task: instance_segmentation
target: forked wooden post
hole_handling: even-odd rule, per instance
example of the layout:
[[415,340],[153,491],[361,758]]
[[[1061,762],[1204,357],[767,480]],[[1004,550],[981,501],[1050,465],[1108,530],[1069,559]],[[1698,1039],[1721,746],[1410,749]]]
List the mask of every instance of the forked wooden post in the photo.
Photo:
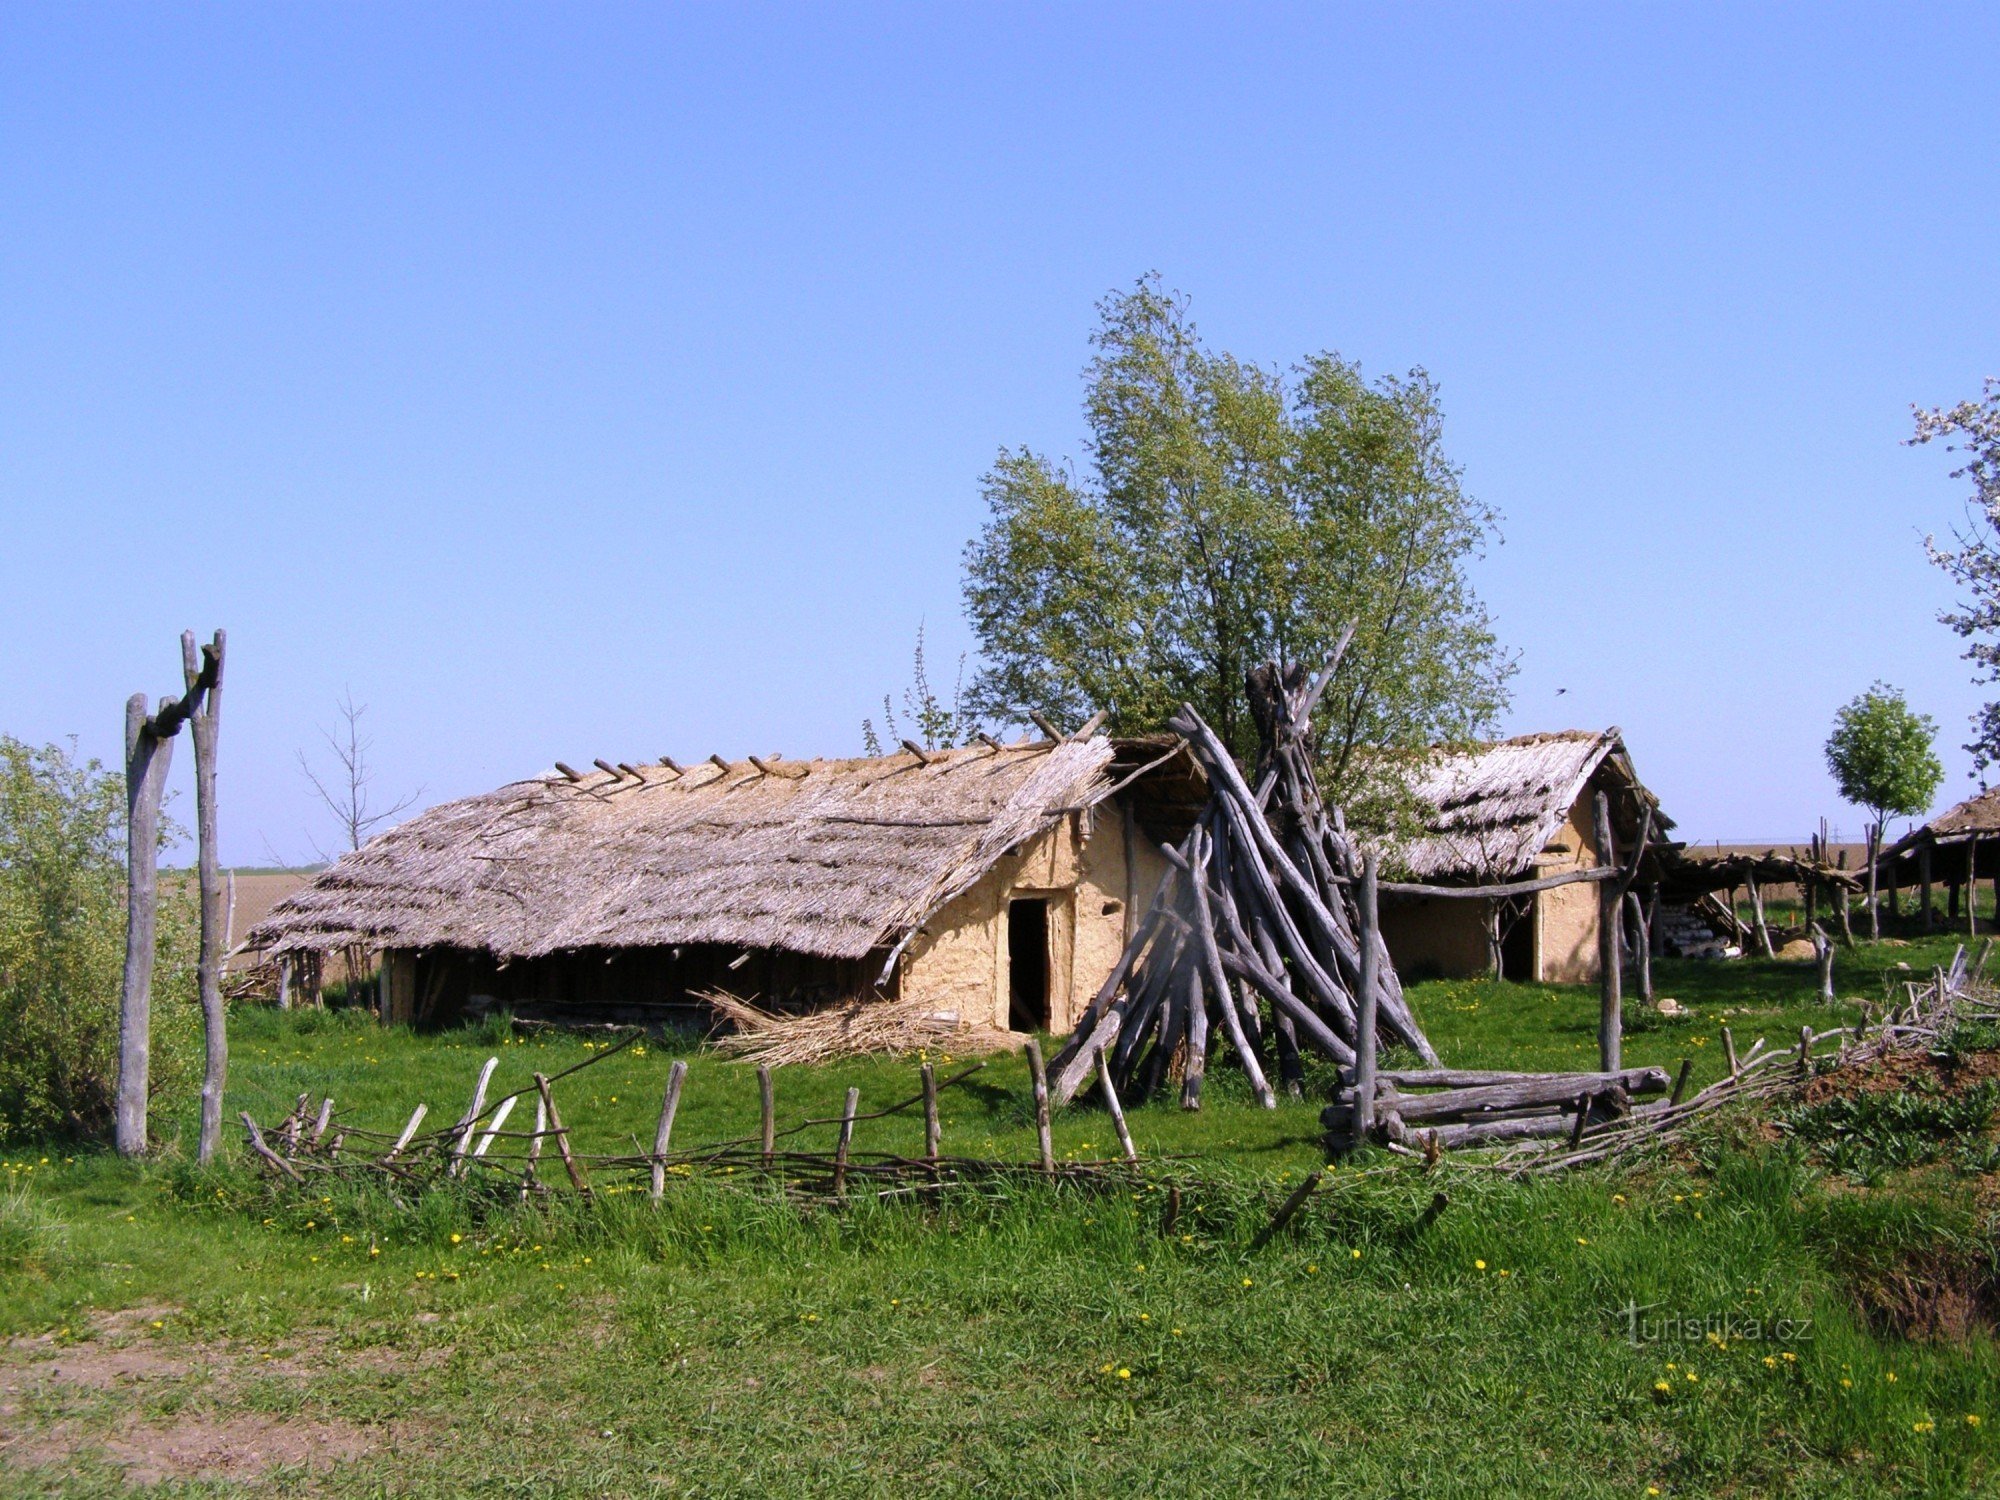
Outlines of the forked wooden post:
[[1367,849],[1363,854],[1357,905],[1360,928],[1360,966],[1352,1120],[1352,1146],[1357,1148],[1368,1139],[1374,1129],[1378,1050],[1378,1026],[1379,986],[1377,977],[1378,903],[1378,866],[1375,852]]
[[1099,1067],[1099,1083],[1123,1153],[1127,1161],[1136,1162],[1138,1158],[1135,1145],[1131,1136],[1123,1109],[1107,1067]]
[[940,1153],[941,1138],[936,1078],[933,1066],[927,1062],[921,1065],[921,1072],[924,1118],[925,1160],[930,1165],[934,1178]]
[[566,1131],[552,1097],[549,1078],[537,1072],[534,1077],[541,1104],[547,1115],[546,1129],[554,1138],[565,1168],[573,1187],[586,1198],[591,1194],[582,1168],[572,1150]]
[[761,1115],[761,1142],[762,1164],[767,1170],[773,1164],[775,1150],[775,1118],[774,1085],[771,1066],[761,1063],[757,1069],[759,1087]]
[[[202,1165],[211,1161],[219,1145],[227,1066],[226,1012],[221,993],[221,971],[228,927],[218,855],[216,758],[225,635],[218,629],[210,646],[198,648],[192,630],[182,633],[184,677],[188,700],[202,703],[190,720],[195,762],[200,934],[198,989],[203,1021],[205,1060],[200,1100],[197,1159]],[[207,682],[206,698],[201,697],[202,683]]]
[[1054,1175],[1054,1164],[1048,1086],[1043,1056],[1037,1040],[1030,1037],[1024,1048],[1030,1072],[1036,1119],[1041,1169],[1045,1174]]
[[685,1060],[676,1060],[671,1066],[655,1136],[652,1156],[649,1193],[651,1201],[657,1205],[663,1198],[666,1170],[665,1158],[669,1148],[673,1125],[687,1068]]
[[859,1088],[850,1086],[846,1092],[835,1157],[833,1177],[833,1191],[836,1196],[844,1195],[848,1162],[860,1094]]
[[[1622,898],[1616,881],[1606,880],[1599,883],[1599,919],[1598,948],[1600,971],[1600,1015],[1598,1032],[1601,1072],[1621,1071],[1622,1033],[1622,998],[1620,940],[1620,909]],[[1594,828],[1599,865],[1614,867],[1617,861],[1607,793],[1599,791],[1594,798]]]

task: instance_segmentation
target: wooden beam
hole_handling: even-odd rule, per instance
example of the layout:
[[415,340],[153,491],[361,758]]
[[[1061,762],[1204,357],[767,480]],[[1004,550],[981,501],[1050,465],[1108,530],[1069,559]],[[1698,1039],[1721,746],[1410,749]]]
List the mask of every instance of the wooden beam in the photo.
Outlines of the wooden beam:
[[1051,741],[1060,741],[1066,736],[1050,720],[1037,711],[1030,710],[1028,716],[1032,723]]
[[581,773],[558,759],[554,764],[556,770],[570,782],[577,782],[583,779]]
[[909,738],[902,738],[900,742],[901,747],[914,756],[923,765],[929,766],[933,759],[933,755],[921,745]]

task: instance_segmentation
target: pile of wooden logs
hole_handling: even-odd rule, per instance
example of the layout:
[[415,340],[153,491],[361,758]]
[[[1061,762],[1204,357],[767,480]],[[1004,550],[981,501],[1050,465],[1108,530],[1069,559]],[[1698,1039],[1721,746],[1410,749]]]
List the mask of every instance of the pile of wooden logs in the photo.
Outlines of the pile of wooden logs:
[[1362,861],[1337,811],[1329,812],[1318,793],[1308,738],[1312,708],[1338,665],[1336,660],[1309,686],[1302,670],[1264,666],[1251,675],[1251,706],[1263,743],[1251,780],[1246,780],[1225,746],[1191,706],[1169,721],[1209,778],[1210,800],[1191,832],[1165,853],[1172,867],[1109,977],[1052,1063],[1054,1099],[1066,1104],[1095,1072],[1107,1100],[1148,1097],[1178,1074],[1183,1108],[1198,1109],[1209,1054],[1224,1036],[1262,1105],[1276,1106],[1268,1068],[1274,1051],[1280,1083],[1296,1095],[1303,1079],[1301,1048],[1310,1047],[1344,1065],[1353,1063],[1364,1014],[1373,1015],[1382,1040],[1408,1047],[1433,1066],[1437,1057],[1408,1007],[1382,940],[1355,903]]
[[[1630,1116],[1636,1099],[1668,1093],[1670,1076],[1660,1068],[1637,1068],[1611,1072],[1530,1074],[1515,1072],[1456,1070],[1387,1071],[1377,1074],[1372,1113],[1374,1137],[1389,1144],[1451,1149],[1561,1136],[1576,1137],[1592,1125]],[[1332,1147],[1351,1149],[1356,1113],[1351,1094],[1321,1112]]]

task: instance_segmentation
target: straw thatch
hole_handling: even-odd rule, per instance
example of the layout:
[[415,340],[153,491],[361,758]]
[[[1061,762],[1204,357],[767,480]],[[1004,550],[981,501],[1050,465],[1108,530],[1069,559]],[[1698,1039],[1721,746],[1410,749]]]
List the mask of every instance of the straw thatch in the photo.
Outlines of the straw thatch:
[[1526,872],[1555,836],[1588,785],[1607,763],[1618,784],[1653,808],[1655,832],[1672,827],[1637,779],[1617,727],[1597,732],[1577,730],[1532,734],[1457,751],[1437,749],[1414,774],[1411,785],[1425,830],[1420,836],[1395,842],[1389,863],[1412,879],[1422,881],[1504,880]]
[[1952,807],[1899,840],[1890,852],[1894,854],[1927,841],[1939,846],[1979,839],[2000,838],[2000,788],[1987,790]]
[[668,766],[624,767],[573,781],[556,773],[434,808],[342,859],[276,908],[248,937],[251,945],[276,953],[348,947],[479,950],[503,959],[537,957],[588,948],[720,944],[854,960],[895,944],[1011,849],[1109,793],[1114,746],[1102,738],[830,761],[704,763],[681,773]]
[[726,1055],[775,1066],[815,1063],[841,1057],[907,1053],[923,1048],[935,1048],[947,1056],[975,1056],[1013,1048],[1020,1041],[1016,1035],[925,999],[887,999],[877,994],[796,1014],[769,1012],[723,990],[710,990],[699,997],[733,1030],[718,1039],[717,1048]]

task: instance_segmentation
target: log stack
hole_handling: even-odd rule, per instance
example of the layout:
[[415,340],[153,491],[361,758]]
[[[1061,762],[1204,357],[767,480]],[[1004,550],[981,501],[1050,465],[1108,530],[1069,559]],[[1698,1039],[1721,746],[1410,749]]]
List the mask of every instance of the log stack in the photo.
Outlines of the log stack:
[[1171,869],[1106,982],[1051,1065],[1053,1099],[1067,1104],[1100,1069],[1126,1101],[1152,1096],[1178,1074],[1183,1108],[1199,1109],[1207,1061],[1225,1038],[1263,1106],[1276,1107],[1270,1067],[1274,1053],[1279,1083],[1294,1096],[1302,1090],[1302,1049],[1310,1048],[1346,1066],[1356,1061],[1364,949],[1373,948],[1372,977],[1379,1040],[1407,1047],[1433,1067],[1436,1055],[1406,1002],[1380,934],[1363,921],[1355,896],[1362,860],[1338,813],[1323,804],[1312,768],[1310,715],[1339,659],[1310,684],[1302,670],[1263,666],[1250,675],[1251,707],[1263,743],[1250,781],[1246,779],[1221,740],[1190,705],[1168,721],[1207,776],[1211,798],[1178,846],[1162,846]]

